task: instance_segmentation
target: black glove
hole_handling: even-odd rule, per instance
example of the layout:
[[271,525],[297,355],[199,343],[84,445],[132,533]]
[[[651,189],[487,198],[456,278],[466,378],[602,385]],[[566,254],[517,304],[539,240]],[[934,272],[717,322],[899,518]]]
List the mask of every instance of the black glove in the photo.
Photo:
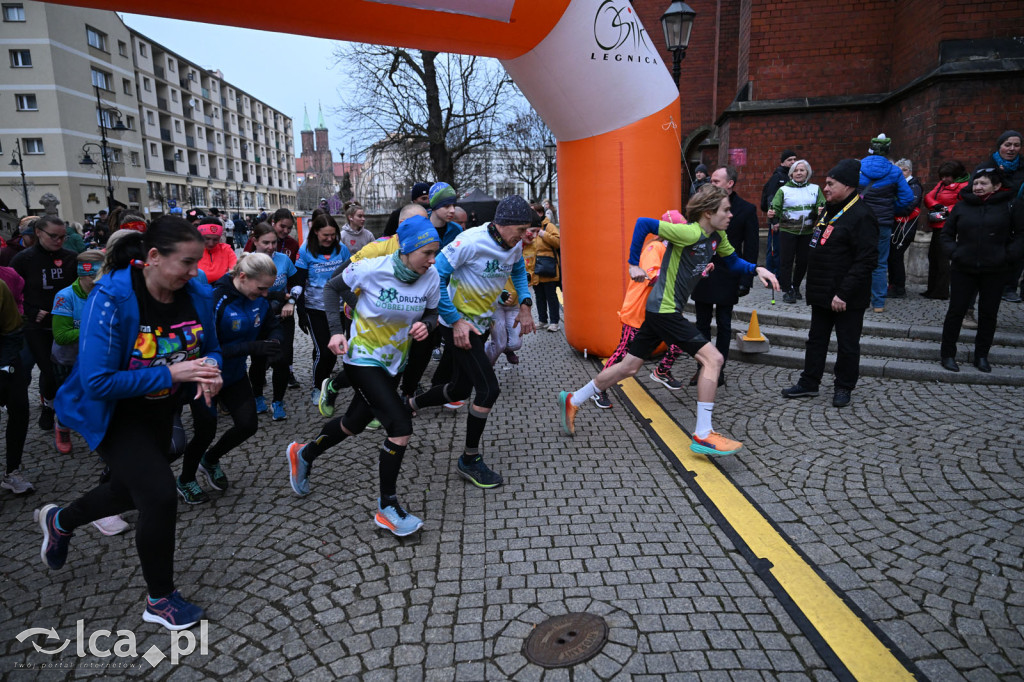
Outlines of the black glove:
[[266,340],[258,340],[249,343],[248,348],[249,354],[255,356],[263,356],[272,361],[280,357],[283,350],[281,343],[275,339],[270,339]]
[[739,284],[737,293],[738,297],[742,297],[748,295],[750,292],[751,288],[749,284]]
[[309,324],[307,316],[305,313],[305,306],[298,306],[295,311],[295,315],[299,329],[304,333],[308,335],[310,334]]

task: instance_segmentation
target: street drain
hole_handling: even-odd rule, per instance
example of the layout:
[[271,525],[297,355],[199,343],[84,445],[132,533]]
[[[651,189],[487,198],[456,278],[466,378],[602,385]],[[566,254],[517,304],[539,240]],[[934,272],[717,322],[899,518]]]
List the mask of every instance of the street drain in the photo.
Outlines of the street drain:
[[525,641],[523,647],[523,654],[531,662],[546,668],[568,667],[587,661],[601,651],[608,639],[609,629],[605,620],[599,616],[589,613],[570,613],[551,618],[539,624]]

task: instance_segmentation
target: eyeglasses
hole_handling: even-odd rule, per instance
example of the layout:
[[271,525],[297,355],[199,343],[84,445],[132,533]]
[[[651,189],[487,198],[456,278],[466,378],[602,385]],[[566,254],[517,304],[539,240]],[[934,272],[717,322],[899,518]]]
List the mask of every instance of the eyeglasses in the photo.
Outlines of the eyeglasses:
[[41,229],[38,230],[55,241],[64,241],[67,237],[67,233],[58,235],[46,231]]

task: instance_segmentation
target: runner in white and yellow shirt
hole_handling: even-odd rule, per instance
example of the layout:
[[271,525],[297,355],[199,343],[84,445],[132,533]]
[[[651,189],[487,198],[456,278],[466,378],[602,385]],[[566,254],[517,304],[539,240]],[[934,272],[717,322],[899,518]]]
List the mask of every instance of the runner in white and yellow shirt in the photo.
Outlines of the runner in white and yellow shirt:
[[[438,272],[432,267],[440,246],[437,233],[426,217],[415,216],[401,223],[398,231],[399,251],[393,254],[362,260],[350,265],[324,287],[324,296],[331,333],[328,349],[343,357],[344,370],[356,394],[344,416],[334,418],[324,424],[318,436],[308,444],[292,443],[288,449],[291,487],[299,495],[309,494],[309,474],[313,461],[328,448],[363,431],[372,419],[377,419],[388,433],[379,452],[380,495],[374,520],[376,524],[398,536],[410,535],[422,526],[422,520],[403,509],[396,496],[397,480],[403,457],[412,433],[411,416],[397,392],[398,375],[405,366],[411,341],[425,338],[436,325],[440,288]],[[342,333],[339,295],[354,310],[349,340]]]
[[517,323],[522,334],[532,333],[535,327],[531,309],[533,301],[528,288],[521,241],[523,235],[531,226],[534,212],[521,196],[512,195],[499,202],[493,223],[465,231],[444,248],[436,263],[442,286],[439,308],[442,320],[441,331],[445,346],[452,349],[455,370],[452,380],[407,401],[412,410],[468,399],[475,388],[475,397],[468,410],[465,450],[457,463],[459,474],[480,488],[492,488],[502,484],[502,477],[487,467],[479,453],[479,444],[488,416],[500,393],[498,381],[484,348],[486,337],[491,327],[495,304],[510,276],[521,303]]

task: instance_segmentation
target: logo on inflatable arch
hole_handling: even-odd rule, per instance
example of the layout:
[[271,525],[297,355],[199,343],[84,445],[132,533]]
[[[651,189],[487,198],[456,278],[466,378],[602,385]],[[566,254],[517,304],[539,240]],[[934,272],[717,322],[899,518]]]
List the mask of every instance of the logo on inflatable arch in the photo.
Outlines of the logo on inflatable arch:
[[597,46],[603,54],[591,52],[591,61],[611,61],[644,64],[659,64],[658,53],[648,40],[648,35],[631,5],[620,0],[602,0],[597,9],[594,19],[594,38]]

